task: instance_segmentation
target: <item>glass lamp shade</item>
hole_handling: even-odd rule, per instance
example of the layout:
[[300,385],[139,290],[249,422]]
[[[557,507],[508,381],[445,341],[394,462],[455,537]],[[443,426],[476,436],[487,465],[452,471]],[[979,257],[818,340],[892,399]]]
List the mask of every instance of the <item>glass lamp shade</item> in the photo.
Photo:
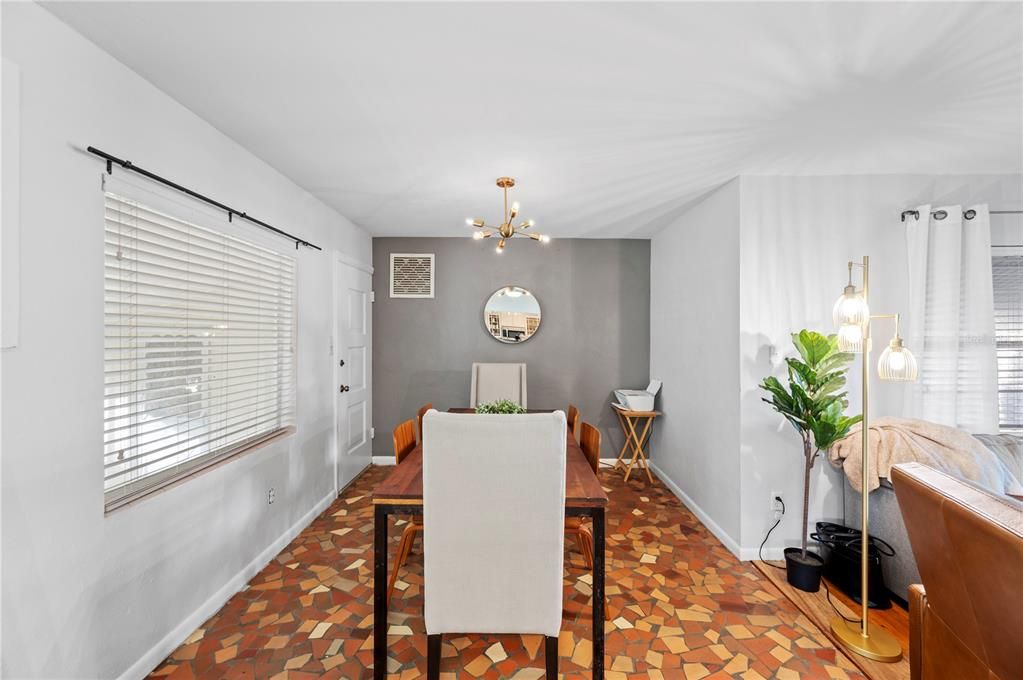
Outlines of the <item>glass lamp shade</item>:
[[841,352],[862,353],[864,345],[863,330],[863,326],[857,323],[850,324],[841,324],[838,334],[838,347]]
[[904,347],[901,337],[895,336],[880,356],[878,363],[878,373],[881,380],[890,381],[912,382],[917,380],[918,374],[918,367],[914,355]]
[[838,298],[833,309],[833,321],[835,326],[840,328],[847,325],[861,325],[867,322],[869,318],[869,307],[861,292],[857,291],[854,286],[848,284],[845,288],[843,295]]

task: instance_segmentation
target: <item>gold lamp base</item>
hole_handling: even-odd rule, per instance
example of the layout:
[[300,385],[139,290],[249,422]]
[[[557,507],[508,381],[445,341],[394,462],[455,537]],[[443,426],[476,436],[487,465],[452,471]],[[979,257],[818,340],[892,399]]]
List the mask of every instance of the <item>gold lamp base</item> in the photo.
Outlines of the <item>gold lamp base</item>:
[[831,630],[843,645],[851,651],[873,660],[886,663],[893,663],[899,661],[902,657],[902,649],[900,644],[889,632],[878,626],[871,626],[868,621],[868,637],[863,636],[860,624],[847,621],[841,617],[835,617],[831,622],[830,626]]

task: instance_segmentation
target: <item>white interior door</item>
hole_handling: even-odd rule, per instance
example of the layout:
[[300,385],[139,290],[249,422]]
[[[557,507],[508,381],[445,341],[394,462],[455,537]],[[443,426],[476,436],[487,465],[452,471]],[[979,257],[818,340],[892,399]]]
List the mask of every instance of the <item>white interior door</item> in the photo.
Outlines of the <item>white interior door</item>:
[[371,400],[372,332],[371,275],[366,271],[339,260],[336,269],[337,339],[335,356],[337,381],[336,396],[337,486],[342,489],[371,462],[372,448],[371,438],[372,406]]

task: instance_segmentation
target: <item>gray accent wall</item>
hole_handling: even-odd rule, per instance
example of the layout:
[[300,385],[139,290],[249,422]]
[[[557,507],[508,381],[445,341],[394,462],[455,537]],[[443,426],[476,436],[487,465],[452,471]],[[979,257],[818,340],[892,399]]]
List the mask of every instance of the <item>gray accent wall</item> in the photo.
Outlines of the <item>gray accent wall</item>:
[[[610,405],[615,388],[645,388],[650,378],[650,241],[635,239],[556,239],[546,246],[523,239],[510,240],[504,254],[495,254],[493,240],[475,241],[466,238],[377,238],[373,239],[374,288],[376,295],[373,318],[373,371],[374,455],[392,455],[391,430],[401,421],[414,417],[419,406],[431,401],[437,410],[468,405],[472,362],[525,362],[528,367],[528,407],[565,409],[574,402],[584,419],[602,429],[602,458],[616,455],[623,439]],[[483,325],[483,305],[494,291],[505,285],[519,285],[532,291],[542,306],[542,322],[537,334],[519,345],[503,344],[489,336]],[[389,297],[389,253],[435,253],[435,299],[393,299]]]

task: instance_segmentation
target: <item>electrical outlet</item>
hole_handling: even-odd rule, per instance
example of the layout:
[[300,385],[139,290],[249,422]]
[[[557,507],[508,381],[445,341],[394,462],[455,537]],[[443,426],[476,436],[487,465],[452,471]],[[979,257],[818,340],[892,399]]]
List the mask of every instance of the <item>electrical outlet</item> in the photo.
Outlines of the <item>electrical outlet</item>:
[[268,491],[268,504],[272,505],[275,501],[276,497],[276,491],[274,487],[270,487]]
[[778,500],[783,498],[781,491],[772,491],[770,495],[770,510],[777,518],[784,514],[784,502]]

